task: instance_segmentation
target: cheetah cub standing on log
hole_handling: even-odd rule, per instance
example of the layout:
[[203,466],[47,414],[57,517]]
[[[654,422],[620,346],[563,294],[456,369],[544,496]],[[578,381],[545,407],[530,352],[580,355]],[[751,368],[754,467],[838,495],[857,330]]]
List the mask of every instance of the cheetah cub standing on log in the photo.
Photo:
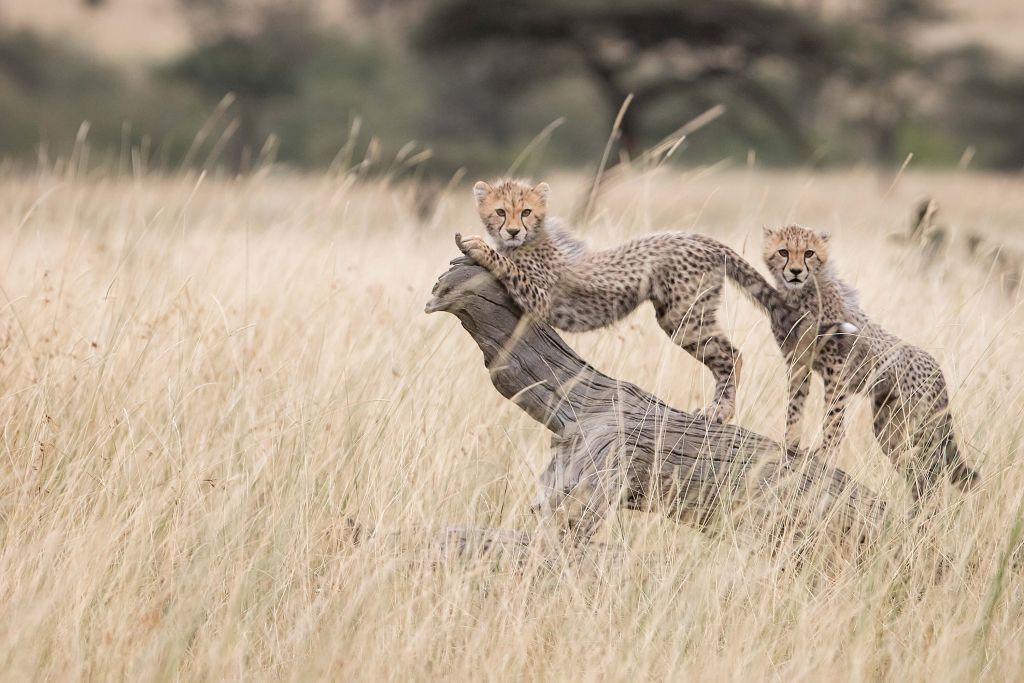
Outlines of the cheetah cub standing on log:
[[[724,277],[730,278],[756,303],[768,313],[781,347],[789,348],[793,329],[803,335],[807,328],[768,282],[731,248],[704,236],[676,232],[646,236],[608,250],[592,251],[566,231],[557,220],[546,216],[549,187],[545,182],[534,186],[507,178],[491,185],[482,181],[473,186],[480,218],[499,248],[495,251],[480,236],[455,237],[460,250],[500,280],[523,311],[564,331],[588,331],[607,326],[625,317],[645,301],[652,301],[660,327],[682,348],[708,367],[717,381],[712,402],[697,414],[712,422],[728,422],[734,413],[737,381],[740,369],[740,353],[720,331],[716,318]],[[829,324],[821,327],[826,334],[833,334],[841,326]]]
[[853,342],[842,349],[829,339],[818,345],[812,362],[790,367],[786,445],[798,446],[802,414],[812,369],[823,377],[826,410],[823,429],[823,449],[832,449],[841,441],[847,401],[852,393],[861,392],[871,394],[874,432],[881,448],[906,475],[916,501],[946,473],[960,488],[966,488],[979,477],[962,459],[954,435],[946,383],[937,361],[925,351],[904,342],[875,323],[860,308],[856,292],[837,278],[829,262],[828,235],[795,224],[779,229],[764,228],[763,255],[787,302],[810,317],[812,326],[815,320],[844,320],[860,329]]

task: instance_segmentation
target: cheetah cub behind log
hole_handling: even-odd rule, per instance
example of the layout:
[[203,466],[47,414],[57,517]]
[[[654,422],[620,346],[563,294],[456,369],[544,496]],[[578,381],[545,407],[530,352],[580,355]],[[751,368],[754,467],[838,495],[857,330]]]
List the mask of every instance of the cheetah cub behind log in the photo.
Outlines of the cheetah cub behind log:
[[[523,311],[563,331],[588,331],[607,326],[625,317],[645,301],[652,301],[660,327],[682,348],[709,368],[716,382],[713,401],[697,414],[710,421],[727,422],[733,416],[741,358],[738,351],[722,333],[716,319],[724,277],[731,279],[771,317],[773,330],[783,349],[796,348],[796,339],[814,338],[800,316],[789,308],[770,284],[748,263],[727,246],[704,236],[676,232],[646,236],[608,250],[592,251],[572,235],[555,219],[547,216],[548,184],[532,186],[517,180],[506,179],[490,184],[480,181],[473,187],[479,213],[487,231],[499,247],[495,251],[480,236],[455,237],[462,252],[497,276]],[[813,332],[829,335],[850,330],[848,326],[830,323]]]
[[822,448],[833,449],[842,438],[847,400],[852,393],[868,393],[872,399],[874,433],[883,451],[906,476],[916,501],[945,475],[962,488],[967,488],[979,475],[965,463],[955,440],[945,379],[936,360],[924,350],[906,343],[871,320],[859,306],[857,292],[838,279],[829,261],[828,235],[795,224],[778,229],[764,228],[763,256],[788,304],[806,314],[813,324],[817,320],[847,320],[860,330],[843,349],[829,339],[818,345],[811,362],[790,367],[786,445],[798,446],[801,420],[812,369],[824,378],[825,410]]

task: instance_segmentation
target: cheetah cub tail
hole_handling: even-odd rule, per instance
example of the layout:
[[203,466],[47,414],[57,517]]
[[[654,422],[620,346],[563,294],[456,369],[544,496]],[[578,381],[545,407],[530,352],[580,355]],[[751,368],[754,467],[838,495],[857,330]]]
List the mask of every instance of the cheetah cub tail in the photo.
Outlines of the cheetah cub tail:
[[819,325],[818,334],[819,337],[827,337],[843,335],[852,335],[859,332],[859,328],[851,323],[847,322],[837,322],[836,321],[823,323]]
[[844,354],[848,353],[852,346],[856,334],[860,331],[858,327],[848,322],[831,321],[820,324],[818,328],[817,334],[819,342],[834,340],[839,346],[840,351]]

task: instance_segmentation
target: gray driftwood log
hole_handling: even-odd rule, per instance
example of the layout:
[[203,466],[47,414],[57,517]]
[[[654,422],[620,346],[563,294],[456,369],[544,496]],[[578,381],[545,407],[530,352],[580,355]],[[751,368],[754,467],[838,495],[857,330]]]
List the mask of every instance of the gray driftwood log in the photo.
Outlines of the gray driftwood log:
[[426,312],[444,311],[455,315],[480,348],[494,388],[552,431],[552,458],[541,478],[535,510],[543,521],[576,543],[587,543],[614,507],[661,512],[708,529],[727,513],[741,512],[743,519],[769,529],[777,540],[780,533],[806,539],[810,530],[837,529],[862,539],[881,527],[885,508],[878,496],[810,454],[787,450],[771,439],[736,426],[712,424],[670,406],[635,385],[606,376],[578,356],[551,327],[524,316],[500,284],[484,269],[457,258],[452,268],[438,279]]

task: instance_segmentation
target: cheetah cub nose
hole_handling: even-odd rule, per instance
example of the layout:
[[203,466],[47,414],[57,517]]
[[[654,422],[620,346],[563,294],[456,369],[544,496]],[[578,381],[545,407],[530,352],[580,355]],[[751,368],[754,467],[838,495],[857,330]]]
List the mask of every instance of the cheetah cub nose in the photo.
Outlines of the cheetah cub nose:
[[517,235],[520,231],[520,228],[510,227],[506,227],[506,231],[509,235],[513,237]]
[[802,270],[801,268],[790,268],[790,270],[791,274],[796,275],[797,275],[801,274]]

